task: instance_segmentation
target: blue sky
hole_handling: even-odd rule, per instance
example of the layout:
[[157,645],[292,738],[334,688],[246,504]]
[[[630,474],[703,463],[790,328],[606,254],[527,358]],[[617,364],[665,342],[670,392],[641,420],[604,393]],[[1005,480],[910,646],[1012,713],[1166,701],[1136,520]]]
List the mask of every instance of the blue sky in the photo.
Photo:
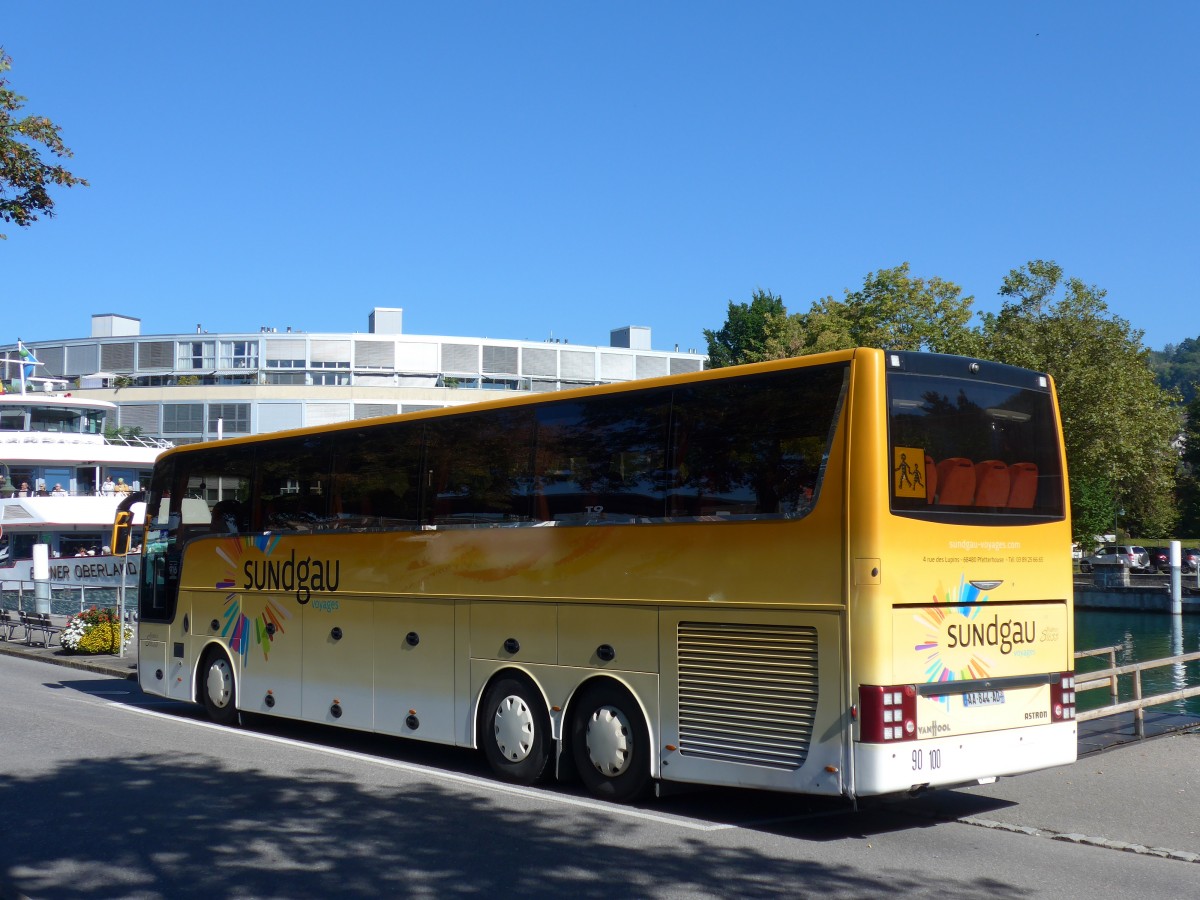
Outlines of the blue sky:
[[1150,348],[1200,335],[1195,272],[1200,247],[1196,43],[1200,5],[1190,3],[575,3],[57,2],[5,0],[0,41],[14,61],[8,77],[31,111],[56,120],[75,155],[69,166],[92,186],[57,193],[57,214],[0,241],[0,301],[6,341],[86,336],[92,312],[117,312],[142,318],[142,333],[254,330],[365,331],[371,307],[401,306],[406,332],[607,344],[611,328],[650,325],[656,349],[705,347],[702,330],[721,326],[729,300],[746,301],[757,287],[780,294],[791,312],[860,285],[869,272],[908,261],[915,275],[951,279],[976,298],[975,310],[996,310],[1003,275],[1033,258],[1055,259],[1069,274],[1106,289],[1111,310],[1142,330]]

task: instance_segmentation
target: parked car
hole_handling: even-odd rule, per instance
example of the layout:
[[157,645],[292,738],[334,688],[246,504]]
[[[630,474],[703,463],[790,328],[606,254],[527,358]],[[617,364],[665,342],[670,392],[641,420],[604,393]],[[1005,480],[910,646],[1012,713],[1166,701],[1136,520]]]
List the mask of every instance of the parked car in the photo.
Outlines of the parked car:
[[1118,565],[1126,567],[1135,572],[1146,572],[1151,570],[1150,558],[1145,548],[1137,545],[1116,545],[1100,548],[1096,553],[1079,561],[1081,572],[1090,573],[1095,565]]
[[[1170,573],[1170,547],[1148,547],[1147,551],[1149,558],[1149,570],[1153,572]],[[1185,573],[1194,573],[1200,563],[1200,551],[1194,548],[1181,548],[1181,571]]]
[[1149,567],[1151,572],[1156,571],[1164,573],[1170,571],[1170,551],[1168,547],[1148,547],[1146,548],[1149,559]]

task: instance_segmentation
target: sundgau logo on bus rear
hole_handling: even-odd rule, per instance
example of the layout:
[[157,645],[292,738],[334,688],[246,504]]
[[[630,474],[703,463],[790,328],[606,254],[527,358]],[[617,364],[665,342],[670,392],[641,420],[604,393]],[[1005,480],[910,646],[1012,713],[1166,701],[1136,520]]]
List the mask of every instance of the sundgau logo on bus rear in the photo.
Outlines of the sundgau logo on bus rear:
[[1033,619],[1024,621],[1009,619],[1001,620],[998,615],[993,615],[991,622],[971,622],[949,623],[946,629],[948,649],[979,647],[997,648],[1004,656],[1012,653],[1014,649],[1024,644],[1033,644],[1037,634],[1037,622]]
[[[914,612],[912,618],[913,638],[918,638],[911,648],[924,656],[926,683],[940,683],[985,678],[994,675],[1002,657],[1025,643],[1026,628],[1032,627],[1036,633],[1036,623],[1016,623],[1006,620],[1001,628],[1000,614],[994,614],[990,622],[984,617],[993,610],[985,606],[988,597],[963,577],[956,590],[947,590],[945,598],[934,597],[935,605]],[[948,697],[940,697],[940,702],[948,708]]]
[[[1048,661],[1061,654],[1064,631],[1055,617],[1055,607],[1041,605],[991,604],[988,596],[963,575],[958,585],[939,589],[932,605],[899,610],[894,621],[897,654],[915,653],[926,683],[937,684],[1025,673],[1034,658],[1043,657]],[[945,706],[949,698],[941,697]]]
[[268,558],[261,560],[246,559],[242,568],[243,577],[242,590],[295,592],[296,600],[302,604],[308,603],[313,592],[335,592],[340,582],[340,561],[316,558],[308,556],[298,559],[294,548],[287,559]]

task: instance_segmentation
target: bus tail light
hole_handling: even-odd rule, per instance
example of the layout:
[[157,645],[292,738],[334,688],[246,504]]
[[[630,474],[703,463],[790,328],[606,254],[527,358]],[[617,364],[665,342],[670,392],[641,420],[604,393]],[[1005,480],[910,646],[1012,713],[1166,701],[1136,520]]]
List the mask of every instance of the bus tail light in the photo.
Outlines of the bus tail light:
[[1076,713],[1076,698],[1074,672],[1065,672],[1060,674],[1051,681],[1051,719],[1056,722],[1074,720]]
[[916,688],[912,684],[891,686],[860,685],[859,693],[860,705],[860,739],[865,742],[886,743],[917,739],[916,716]]

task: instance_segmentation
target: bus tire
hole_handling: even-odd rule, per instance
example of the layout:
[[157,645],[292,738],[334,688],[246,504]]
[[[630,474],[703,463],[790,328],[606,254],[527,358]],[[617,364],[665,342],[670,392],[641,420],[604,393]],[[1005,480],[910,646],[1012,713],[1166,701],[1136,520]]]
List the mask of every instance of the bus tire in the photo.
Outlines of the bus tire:
[[573,706],[571,737],[572,754],[580,777],[589,792],[598,797],[618,802],[633,801],[645,794],[650,786],[650,751],[648,731],[640,708],[626,689],[610,683],[602,682],[584,689]]
[[236,687],[232,663],[222,649],[215,647],[205,654],[200,670],[199,688],[202,702],[210,719],[217,724],[229,726],[237,725],[238,720],[238,712],[236,704]]
[[549,720],[541,695],[528,680],[507,675],[494,682],[485,694],[479,729],[480,738],[487,761],[495,774],[503,780],[528,786],[540,781],[547,771],[552,745]]

